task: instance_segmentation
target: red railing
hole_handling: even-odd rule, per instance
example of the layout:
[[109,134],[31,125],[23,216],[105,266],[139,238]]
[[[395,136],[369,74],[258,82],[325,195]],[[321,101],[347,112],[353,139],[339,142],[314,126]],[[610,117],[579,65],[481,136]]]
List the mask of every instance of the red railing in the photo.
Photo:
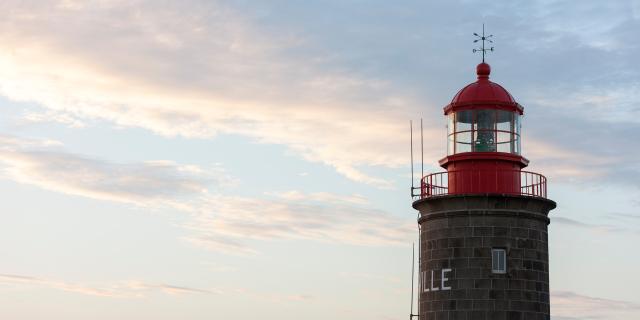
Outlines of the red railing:
[[[416,188],[420,190],[420,194],[415,194],[412,190],[412,196],[422,198],[445,195],[476,193],[496,193],[509,194],[547,198],[547,185],[546,177],[537,173],[525,171],[514,171],[497,171],[493,172],[479,171],[462,171],[440,172],[427,175],[422,178],[420,187]],[[456,187],[450,189],[450,184]]]

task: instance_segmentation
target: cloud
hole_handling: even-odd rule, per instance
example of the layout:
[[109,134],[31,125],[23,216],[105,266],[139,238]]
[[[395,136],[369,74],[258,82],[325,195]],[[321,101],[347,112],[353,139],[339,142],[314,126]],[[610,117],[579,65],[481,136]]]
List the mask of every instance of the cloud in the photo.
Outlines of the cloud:
[[268,301],[275,303],[281,304],[286,303],[297,303],[310,301],[315,299],[315,296],[307,294],[287,294],[272,292],[265,292],[259,291],[243,288],[239,288],[232,291],[233,293],[238,294],[252,298],[257,300]]
[[628,220],[632,221],[640,219],[640,215],[624,213],[615,212],[617,213],[612,213],[607,215],[607,217],[608,217],[621,220]]
[[[532,3],[530,13],[541,21],[540,28],[554,35],[558,38],[564,37],[576,39],[580,43],[586,46],[598,49],[609,50],[614,50],[618,48],[620,44],[616,42],[616,38],[608,36],[619,25],[628,19],[628,10],[631,5],[623,4],[607,4],[595,1],[583,1],[580,6],[575,6],[569,1],[557,0]],[[536,42],[531,45],[535,46]]]
[[640,304],[631,302],[593,297],[582,295],[569,291],[553,291],[551,294],[551,309],[552,319],[557,320],[571,320],[594,319],[618,320],[635,318],[640,312]]
[[582,229],[601,234],[606,233],[615,234],[619,234],[620,232],[629,233],[633,234],[640,235],[640,230],[629,226],[635,226],[632,224],[627,224],[623,226],[618,226],[610,224],[596,224],[588,223],[564,217],[559,217],[555,216],[551,217],[552,223],[556,223],[567,226]]
[[114,163],[88,158],[65,152],[47,151],[0,150],[0,164],[4,175],[17,182],[34,185],[53,191],[97,199],[136,204],[142,206],[153,206],[154,202],[160,201],[164,203],[170,200],[178,201],[181,197],[203,194],[229,182],[220,168],[214,168],[207,170],[191,165],[179,165],[170,161],[151,161],[129,164]]
[[76,293],[85,295],[118,298],[143,298],[150,294],[159,292],[169,294],[208,294],[215,293],[215,291],[165,284],[151,284],[138,281],[128,281],[110,285],[89,285],[73,283],[63,281],[38,278],[29,276],[10,274],[0,274],[0,285],[23,285],[45,287],[53,289]]
[[50,147],[63,146],[62,142],[54,140],[48,139],[31,139],[9,135],[4,134],[0,134],[0,150],[10,150],[14,148],[46,148]]
[[208,270],[212,271],[213,272],[235,272],[238,270],[234,267],[230,266],[221,264],[217,262],[203,262],[205,263],[201,263],[206,266]]
[[106,2],[68,6],[58,3],[30,6],[26,4],[6,4],[9,18],[0,24],[0,44],[6,49],[0,50],[0,93],[14,100],[36,102],[49,110],[43,113],[28,114],[26,118],[38,122],[45,118],[75,126],[83,126],[86,119],[103,119],[124,127],[141,127],[165,136],[212,137],[219,133],[240,134],[260,142],[285,145],[307,160],[329,165],[350,179],[388,188],[392,182],[364,174],[358,167],[379,165],[395,167],[406,164],[407,109],[419,105],[405,96],[401,98],[382,80],[360,77],[344,70],[323,65],[322,52],[314,59],[291,56],[305,42],[292,33],[266,33],[236,12],[215,2],[202,3],[197,1],[159,5],[155,2],[137,1],[132,3]]
[[60,112],[53,112],[49,111],[47,112],[29,112],[24,115],[23,118],[25,120],[32,123],[51,122],[57,122],[65,125],[72,128],[83,128],[87,126],[84,122],[80,120],[76,117]]
[[313,300],[315,297],[311,295],[302,293],[265,292],[244,288],[223,288],[205,289],[175,285],[163,283],[151,283],[137,280],[123,281],[112,284],[100,284],[94,285],[74,283],[65,281],[55,280],[15,274],[0,274],[0,289],[11,289],[12,286],[22,286],[29,287],[46,288],[84,295],[108,298],[129,299],[141,299],[148,298],[156,294],[177,295],[222,295],[226,296],[233,295],[239,295],[259,300],[277,303],[298,303]]
[[253,197],[229,196],[227,188],[237,183],[219,167],[205,168],[166,161],[150,161],[138,163],[117,163],[94,159],[42,146],[48,143],[28,140],[24,149],[18,137],[3,139],[11,142],[0,146],[0,169],[4,177],[18,182],[37,186],[52,191],[102,200],[124,203],[152,209],[176,209],[188,215],[188,222],[183,226],[193,233],[185,239],[196,245],[214,250],[237,254],[255,253],[248,240],[294,240],[299,239],[360,245],[396,245],[406,243],[416,227],[413,222],[370,207],[366,198],[360,195],[342,195],[325,192],[307,193],[297,191],[271,192]]
[[185,240],[209,249],[238,254],[248,254],[255,253],[249,245],[249,240],[305,240],[360,245],[385,246],[406,244],[414,233],[415,225],[408,219],[402,219],[388,213],[363,205],[359,197],[344,197],[323,193],[319,194],[295,192],[273,194],[266,198],[255,198],[220,196],[209,198],[193,218],[185,227],[196,233]]
[[133,290],[144,291],[160,291],[164,293],[171,294],[176,294],[203,293],[207,294],[216,293],[221,293],[220,290],[207,290],[174,285],[164,284],[150,284],[142,282],[136,281],[131,281],[127,283],[127,287]]
[[619,159],[612,156],[595,156],[586,151],[564,148],[556,143],[551,142],[552,139],[532,139],[527,142],[526,156],[533,159],[532,168],[524,170],[534,170],[542,173],[546,176],[553,177],[555,181],[597,181],[609,174],[610,169],[615,167]]
[[372,274],[363,272],[342,272],[338,275],[345,278],[357,278],[377,282],[382,281],[392,283],[402,283],[403,280],[396,276],[392,276]]
[[[407,165],[407,120],[425,114],[426,159],[432,164],[445,153],[445,140],[440,110],[462,85],[473,80],[472,65],[461,69],[462,53],[441,48],[458,48],[459,39],[450,37],[477,17],[477,10],[460,10],[459,3],[449,3],[436,10],[416,10],[427,15],[416,21],[414,12],[399,10],[390,17],[385,9],[385,21],[362,17],[356,21],[349,18],[355,9],[343,4],[334,20],[318,19],[308,6],[289,5],[305,23],[279,16],[277,11],[265,9],[264,17],[239,4],[191,1],[158,4],[152,1],[76,3],[65,1],[40,4],[5,1],[7,16],[0,25],[0,94],[17,101],[35,102],[46,109],[26,113],[28,121],[54,121],[77,127],[85,125],[92,119],[106,120],[118,126],[144,128],[161,135],[211,138],[220,133],[242,135],[258,142],[283,145],[306,160],[331,166],[350,179],[384,188],[393,187],[395,182],[368,174],[362,169],[379,166],[394,168]],[[640,169],[626,165],[639,155],[631,138],[640,134],[637,120],[638,79],[631,73],[637,52],[632,31],[640,22],[631,15],[637,6],[621,3],[584,2],[578,9],[563,0],[514,6],[486,5],[480,11],[503,32],[497,38],[501,51],[496,79],[512,91],[533,117],[525,123],[525,157],[529,151],[534,165],[549,172],[551,178],[597,182],[601,177],[610,176],[634,184],[623,172],[640,175]],[[455,11],[463,24],[451,24],[446,16],[429,13]],[[456,57],[443,60],[440,51]],[[520,17],[513,20],[498,19],[504,16]],[[435,24],[443,32],[430,32]],[[405,31],[409,22],[415,30]],[[394,23],[403,18],[402,27]],[[264,22],[278,20],[273,26]],[[351,47],[343,44],[357,40]]]

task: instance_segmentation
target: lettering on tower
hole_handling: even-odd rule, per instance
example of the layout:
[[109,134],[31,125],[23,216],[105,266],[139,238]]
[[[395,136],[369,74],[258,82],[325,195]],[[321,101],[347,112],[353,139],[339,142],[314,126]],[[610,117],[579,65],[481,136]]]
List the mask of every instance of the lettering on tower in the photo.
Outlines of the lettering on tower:
[[446,285],[448,280],[447,275],[453,269],[441,269],[440,272],[440,276],[439,281],[433,277],[438,274],[435,270],[427,271],[422,271],[420,274],[420,280],[421,292],[430,292],[451,290],[451,287]]

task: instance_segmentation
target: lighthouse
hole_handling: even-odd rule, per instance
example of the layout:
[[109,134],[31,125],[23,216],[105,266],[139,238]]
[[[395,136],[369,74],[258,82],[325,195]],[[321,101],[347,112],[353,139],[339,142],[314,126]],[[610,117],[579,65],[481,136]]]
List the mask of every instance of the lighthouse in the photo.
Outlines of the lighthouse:
[[423,175],[419,188],[415,188],[413,207],[419,211],[418,222],[420,231],[418,289],[418,315],[419,320],[541,320],[550,318],[549,297],[548,212],[556,207],[555,202],[547,198],[547,179],[541,174],[525,171],[529,162],[523,155],[521,121],[525,110],[504,87],[490,80],[491,68],[483,59],[486,49],[482,46],[483,60],[476,68],[477,80],[461,89],[443,109],[447,122],[447,153],[438,163],[445,171]]

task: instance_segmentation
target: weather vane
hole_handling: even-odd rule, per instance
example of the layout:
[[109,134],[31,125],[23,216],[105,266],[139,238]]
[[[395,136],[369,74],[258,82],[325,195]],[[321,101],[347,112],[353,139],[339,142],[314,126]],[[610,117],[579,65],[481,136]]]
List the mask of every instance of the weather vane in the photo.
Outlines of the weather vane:
[[482,41],[482,47],[480,48],[474,48],[473,51],[474,53],[478,52],[482,52],[482,61],[484,64],[485,60],[485,53],[489,51],[494,51],[494,47],[493,46],[489,48],[485,48],[485,41],[489,41],[487,42],[492,43],[494,42],[490,39],[494,36],[492,35],[485,36],[484,23],[483,25],[482,31],[482,35],[475,33],[473,34],[478,38],[473,42],[476,43],[479,41]]

